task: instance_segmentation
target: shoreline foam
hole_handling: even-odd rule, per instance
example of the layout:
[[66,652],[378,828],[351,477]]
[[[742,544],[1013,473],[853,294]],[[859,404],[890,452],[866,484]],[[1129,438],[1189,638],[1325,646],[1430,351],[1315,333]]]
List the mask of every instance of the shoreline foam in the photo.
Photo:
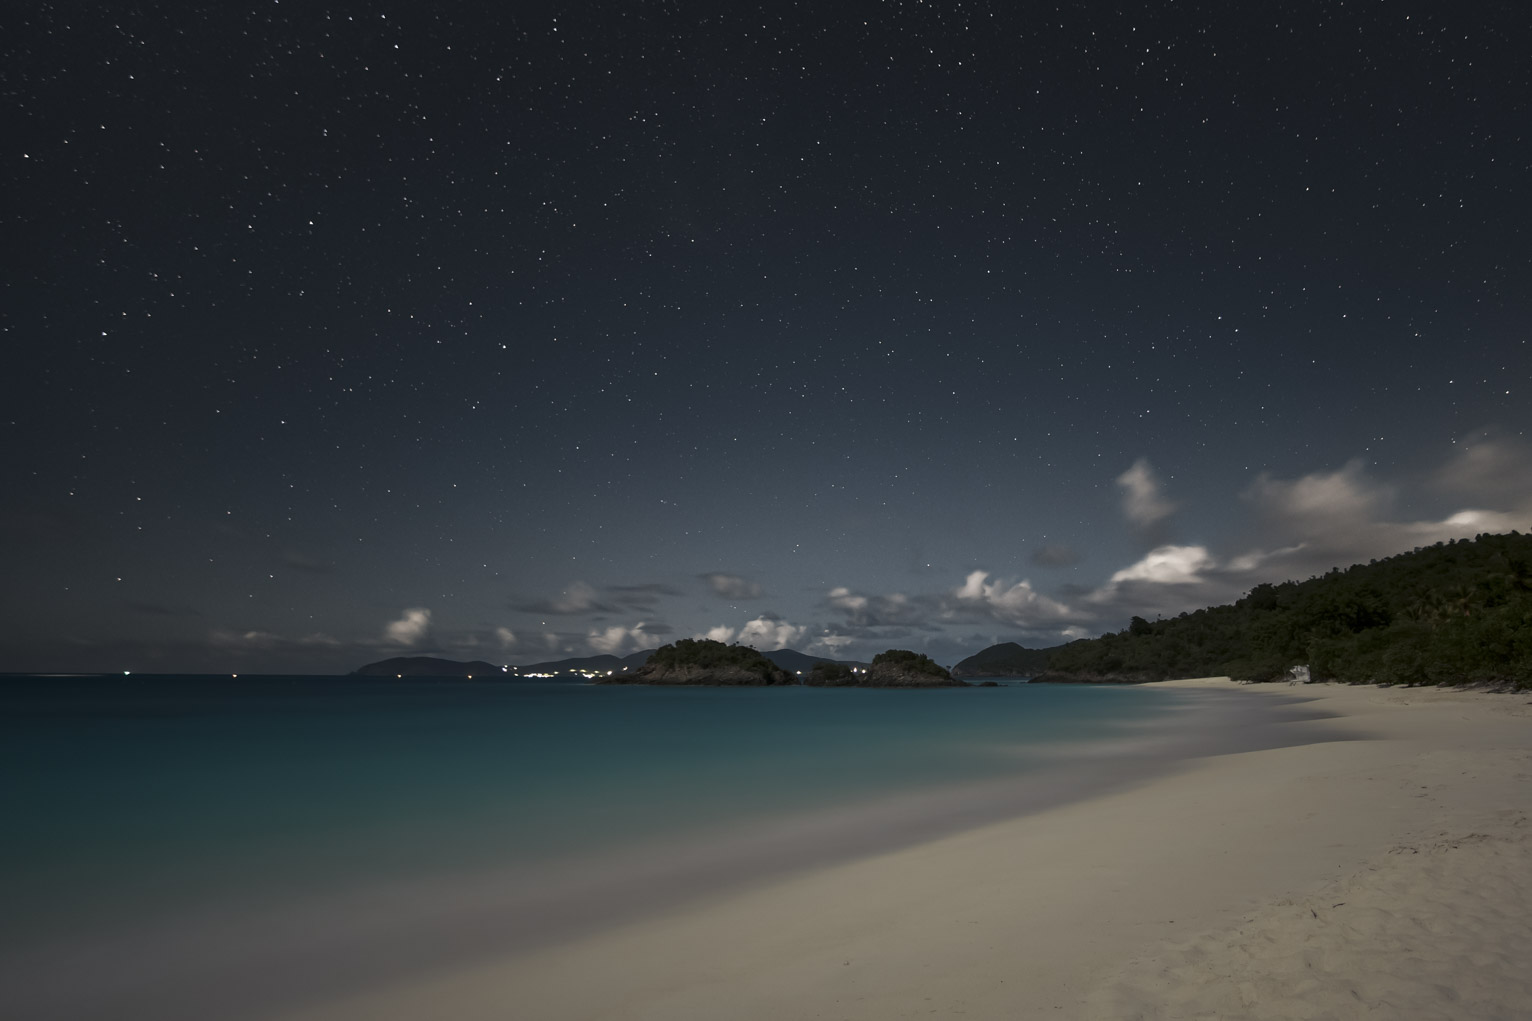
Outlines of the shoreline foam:
[[[1252,688],[1251,697],[1297,694],[1334,716],[1305,725],[1372,738],[1240,752],[1195,760],[1147,783],[721,897],[533,953],[447,971],[291,1013],[292,1021],[405,1018],[686,1019],[968,1017],[1358,1017],[1510,1017],[1532,1008],[1513,958],[1529,944],[1527,781],[1532,772],[1532,714],[1522,697],[1316,686]],[[1319,934],[1320,901],[1343,893],[1368,911],[1349,921],[1337,906]],[[1494,896],[1464,899],[1478,885]],[[1227,681],[1182,684],[1231,689]]]

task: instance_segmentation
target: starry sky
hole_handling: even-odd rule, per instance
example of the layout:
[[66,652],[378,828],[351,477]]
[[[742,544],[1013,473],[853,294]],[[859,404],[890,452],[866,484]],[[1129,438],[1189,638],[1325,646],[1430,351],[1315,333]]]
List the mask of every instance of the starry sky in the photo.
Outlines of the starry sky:
[[1236,598],[1249,588],[1479,532],[1532,528],[1532,13],[1520,2],[1225,2],[385,3],[21,3],[0,16],[4,366],[0,379],[0,670],[343,672],[382,656],[425,654],[517,664],[706,637],[850,658],[910,647],[948,664],[999,640],[1041,647]]

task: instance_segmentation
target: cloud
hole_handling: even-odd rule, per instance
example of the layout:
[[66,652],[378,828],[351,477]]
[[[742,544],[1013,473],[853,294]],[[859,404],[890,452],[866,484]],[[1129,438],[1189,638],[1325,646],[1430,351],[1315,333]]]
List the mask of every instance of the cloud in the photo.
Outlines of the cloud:
[[807,628],[763,616],[745,624],[741,629],[738,638],[739,642],[765,651],[769,651],[794,645],[806,634]]
[[1185,584],[1199,582],[1203,573],[1215,566],[1215,562],[1206,548],[1199,546],[1174,546],[1168,545],[1154,549],[1138,562],[1113,574],[1109,584],[1133,581],[1143,581],[1158,584]]
[[1114,573],[1107,582],[1086,594],[1080,604],[1084,612],[1076,620],[1077,624],[1098,621],[1114,626],[1134,615],[1149,617],[1171,615],[1184,611],[1232,601],[1248,587],[1242,574],[1226,570],[1206,547],[1168,545],[1154,548],[1138,561]]
[[666,625],[641,621],[630,627],[612,626],[601,629],[592,629],[585,638],[590,650],[599,653],[620,655],[640,649],[654,647],[653,637],[671,633],[673,629]]
[[1032,563],[1039,566],[1052,567],[1071,566],[1080,562],[1082,558],[1078,552],[1068,545],[1056,544],[1050,544],[1033,551],[1030,558]]
[[618,625],[599,630],[592,630],[586,638],[591,649],[596,652],[616,655],[624,652],[630,643],[636,643],[641,633],[635,628],[629,628]]
[[509,628],[503,626],[495,628],[495,634],[503,649],[510,649],[514,648],[518,645],[519,641],[514,632]]
[[605,589],[606,596],[624,607],[647,610],[653,608],[661,597],[672,597],[684,595],[681,591],[669,585],[655,583],[630,585],[610,586]]
[[843,624],[853,629],[926,626],[931,618],[940,610],[936,601],[928,597],[913,597],[900,593],[878,596],[868,596],[857,593],[846,587],[838,587],[829,591],[825,600],[827,607],[843,616]]
[[209,644],[218,649],[240,652],[245,651],[296,650],[319,648],[342,648],[345,643],[321,631],[294,639],[267,632],[252,630],[241,632],[216,628],[209,636]]
[[1163,496],[1161,484],[1147,459],[1141,457],[1126,471],[1116,478],[1116,482],[1124,490],[1122,510],[1130,525],[1141,534],[1157,543],[1163,542],[1166,537],[1167,522],[1177,507]]
[[1466,507],[1460,502],[1444,516],[1402,521],[1391,517],[1397,498],[1395,487],[1370,479],[1357,459],[1332,472],[1315,472],[1289,481],[1262,475],[1241,495],[1255,507],[1264,540],[1256,549],[1230,560],[1229,569],[1262,574],[1261,580],[1299,579],[1333,568],[1398,554],[1419,547],[1485,533],[1527,529],[1532,521],[1532,460],[1514,444],[1488,441],[1466,445],[1428,479],[1426,488],[1447,499],[1480,504]]
[[1392,490],[1368,479],[1359,460],[1352,460],[1340,469],[1329,473],[1314,473],[1289,481],[1278,480],[1263,472],[1242,496],[1255,505],[1260,515],[1277,526],[1302,537],[1335,535],[1339,532],[1346,532],[1378,519],[1392,500]]
[[833,632],[828,630],[813,639],[803,651],[810,654],[816,654],[825,656],[829,658],[840,658],[846,648],[858,640],[855,636]]
[[1036,591],[1027,579],[1009,584],[999,580],[991,581],[988,571],[973,570],[963,584],[950,592],[948,605],[949,613],[963,612],[974,613],[1019,628],[1037,628],[1053,625],[1070,617],[1072,613],[1067,606]]
[[758,583],[739,576],[720,572],[712,572],[700,576],[717,596],[731,600],[745,600],[759,598],[763,593],[763,587]]
[[209,643],[217,647],[233,650],[261,650],[274,648],[284,643],[283,639],[275,634],[254,630],[239,632],[220,629],[216,629],[209,635]]
[[597,590],[592,586],[582,581],[574,581],[555,598],[530,602],[517,607],[524,612],[554,615],[575,615],[591,613],[608,613],[617,612],[617,606],[601,602]]
[[1456,444],[1452,457],[1427,482],[1428,488],[1459,505],[1497,505],[1506,510],[1517,508],[1525,512],[1532,503],[1532,454],[1524,443],[1503,437],[1482,436],[1465,439]]
[[773,651],[777,649],[797,645],[807,634],[810,628],[792,624],[772,614],[764,614],[736,629],[725,625],[717,625],[693,637],[727,643],[736,642],[756,648],[762,651]]
[[661,598],[680,596],[685,594],[671,586],[657,583],[609,586],[601,590],[583,581],[576,580],[554,598],[536,600],[520,604],[514,608],[520,611],[533,614],[570,616],[589,614],[616,614],[625,609],[646,612],[652,611]]
[[1256,542],[1235,554],[1220,556],[1202,545],[1162,545],[1112,575],[1107,582],[1084,597],[1084,608],[1094,608],[1097,618],[1115,623],[1131,615],[1166,615],[1234,601],[1257,584],[1298,580],[1437,543],[1489,533],[1528,529],[1532,522],[1532,457],[1518,445],[1497,439],[1462,444],[1447,463],[1426,478],[1426,488],[1453,499],[1498,504],[1499,508],[1462,507],[1438,517],[1401,521],[1392,515],[1399,496],[1395,486],[1371,478],[1360,460],[1351,460],[1339,468],[1283,480],[1263,473],[1240,495],[1256,514]]
[[407,647],[413,647],[423,644],[430,636],[432,610],[425,608],[411,608],[404,611],[401,618],[388,624],[385,630],[385,639],[391,643]]

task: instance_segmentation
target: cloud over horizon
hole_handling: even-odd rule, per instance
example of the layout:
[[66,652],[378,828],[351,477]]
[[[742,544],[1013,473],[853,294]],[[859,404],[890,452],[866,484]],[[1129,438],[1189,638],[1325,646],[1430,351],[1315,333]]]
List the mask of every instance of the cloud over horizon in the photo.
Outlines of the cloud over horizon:
[[711,572],[700,576],[714,593],[722,598],[734,600],[745,600],[759,598],[763,593],[763,588],[759,583],[737,575],[720,572]]
[[[947,586],[928,591],[874,592],[840,584],[823,591],[812,613],[791,622],[774,613],[762,613],[742,624],[713,623],[694,637],[749,644],[766,651],[785,646],[828,656],[869,655],[888,647],[947,648],[957,641],[954,628],[978,622],[998,626],[997,639],[1047,645],[1119,628],[1132,616],[1165,616],[1235,601],[1256,584],[1295,580],[1453,538],[1532,527],[1532,458],[1520,442],[1483,437],[1462,441],[1436,469],[1397,480],[1376,478],[1360,458],[1287,478],[1267,471],[1227,492],[1228,535],[1212,541],[1158,542],[1093,585],[1067,584],[1040,589],[1035,581],[975,568]],[[1147,459],[1141,458],[1114,480],[1121,489],[1123,522],[1140,541],[1164,531],[1176,510]],[[596,626],[558,641],[561,650],[631,651],[672,630],[662,617],[648,617],[637,625]],[[660,584],[603,588],[575,581],[556,599],[538,605],[547,612],[608,613],[625,593],[638,600],[676,591]],[[759,598],[763,586],[745,575],[711,571],[697,576],[711,594],[726,599]],[[1071,546],[1056,544],[1036,548],[1028,557],[1039,566],[1073,566],[1085,555]],[[1435,500],[1440,514],[1400,516],[1398,508]],[[420,623],[408,617],[396,623],[416,635]]]
[[418,647],[430,639],[432,611],[428,608],[418,607],[404,610],[401,617],[387,625],[384,636],[388,642],[405,647]]
[[802,640],[809,630],[806,626],[793,625],[773,614],[764,614],[736,628],[725,625],[717,625],[702,633],[693,636],[694,638],[747,645],[764,652],[792,646]]
[[998,579],[991,581],[989,572],[978,568],[967,575],[963,584],[950,591],[947,606],[949,615],[964,611],[1020,628],[1033,629],[1065,621],[1072,613],[1066,605],[1036,591],[1029,580],[1007,583]]
[[1123,490],[1122,513],[1136,532],[1152,540],[1162,541],[1167,531],[1168,520],[1177,508],[1163,495],[1163,486],[1146,457],[1139,457],[1131,467],[1116,478],[1116,482]]

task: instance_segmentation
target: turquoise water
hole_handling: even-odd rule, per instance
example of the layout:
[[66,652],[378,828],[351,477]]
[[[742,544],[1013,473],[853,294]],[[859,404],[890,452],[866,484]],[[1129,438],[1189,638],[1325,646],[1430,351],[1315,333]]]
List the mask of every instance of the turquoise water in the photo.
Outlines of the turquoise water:
[[[1066,797],[1088,758],[1101,782],[1145,768],[1144,734],[1182,736],[1158,757],[1195,754],[1196,736],[1239,729],[1225,702],[1167,691],[1052,686],[898,691],[792,688],[716,689],[324,678],[133,677],[123,678],[12,678],[0,680],[0,812],[10,834],[0,847],[0,893],[8,919],[1,948],[22,972],[75,944],[167,947],[138,969],[170,955],[173,941],[198,945],[230,940],[230,961],[292,939],[255,934],[254,913],[328,902],[339,919],[376,891],[425,882],[441,883],[443,911],[410,923],[442,954],[456,941],[510,939],[505,916],[516,916],[524,944],[572,919],[597,925],[600,905],[626,904],[634,912],[760,874],[896,844]],[[387,935],[344,931],[338,920],[324,946],[340,948]],[[641,849],[686,847],[685,868]],[[819,827],[794,844],[777,838],[805,820]],[[201,935],[173,935],[194,914]],[[582,879],[585,862],[605,886]],[[395,956],[420,961],[414,946]]]
[[667,832],[834,805],[883,792],[983,778],[1018,769],[1015,750],[1030,743],[1085,738],[1164,711],[1166,701],[1143,692],[1064,688],[909,691],[820,690],[803,688],[695,689],[304,678],[264,679],[132,677],[0,683],[0,766],[9,780],[0,794],[0,814],[18,824],[0,851],[0,890],[23,918],[30,907],[53,918],[209,895],[233,873],[254,884],[334,883],[425,869],[531,862]]

